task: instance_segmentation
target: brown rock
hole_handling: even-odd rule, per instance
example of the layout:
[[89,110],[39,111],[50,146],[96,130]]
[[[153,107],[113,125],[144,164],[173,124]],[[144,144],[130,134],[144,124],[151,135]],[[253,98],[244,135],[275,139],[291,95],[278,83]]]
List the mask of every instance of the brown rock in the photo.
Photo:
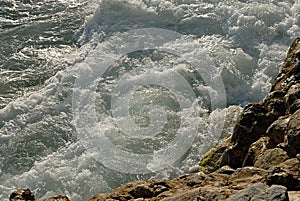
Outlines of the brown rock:
[[45,199],[41,200],[36,200],[39,201],[70,201],[68,197],[65,195],[59,195]]
[[223,154],[221,161],[221,166],[228,165],[233,168],[243,167],[242,166],[247,155],[247,152],[251,144],[258,140],[261,136],[265,134],[267,129],[275,119],[275,116],[269,114],[267,109],[263,106],[259,104],[251,104],[246,106],[242,114],[237,123],[232,136],[231,142],[232,146],[228,147],[226,151]]
[[266,134],[270,139],[268,144],[268,148],[274,148],[279,144],[284,142],[284,137],[286,133],[289,120],[289,117],[285,116],[284,116],[273,122],[271,126],[268,129],[266,133]]
[[279,148],[276,148],[272,149],[268,149],[264,154],[257,157],[255,163],[254,162],[254,167],[260,167],[258,168],[268,169],[273,166],[280,165],[278,164],[282,163],[288,159],[290,159],[289,158],[286,152],[283,150]]
[[290,107],[290,111],[288,111],[292,114],[298,110],[300,109],[300,99],[295,100],[294,102]]
[[288,124],[287,137],[287,144],[288,152],[291,157],[294,157],[298,154],[296,153],[300,153],[300,110],[299,110],[292,115],[291,114],[290,120]]
[[162,199],[162,201],[188,201],[192,200],[211,201],[217,201],[226,199],[226,193],[218,188],[213,188],[205,189],[201,188],[197,188],[195,189],[189,190],[175,195],[167,198]]
[[130,192],[129,190],[129,194],[133,196],[135,198],[150,198],[154,196],[154,193],[148,186],[144,185],[137,185],[139,186],[135,186]]
[[278,165],[278,167],[279,167],[290,174],[294,176],[295,179],[300,178],[300,161],[296,158],[292,158],[288,160],[287,160],[284,162]]
[[274,91],[284,90],[288,88],[292,85],[294,84],[293,80],[299,80],[299,67],[298,63],[299,59],[298,60],[298,55],[300,48],[300,38],[296,38],[292,44],[288,52],[282,68],[281,71],[275,80],[272,86],[271,92]]
[[246,188],[250,185],[254,183],[261,182],[264,180],[264,177],[267,172],[268,171],[259,168],[251,167],[244,167],[242,168],[238,168],[230,177],[228,183],[231,187],[232,189],[237,190],[241,190]]
[[261,138],[252,144],[251,145],[248,151],[247,155],[243,164],[243,168],[245,166],[253,166],[258,157],[262,156],[267,151],[267,147],[269,143],[270,140],[269,137],[261,137]]
[[291,86],[288,91],[284,98],[285,98],[285,100],[289,109],[291,110],[291,106],[293,105],[295,101],[300,99],[300,83],[296,83],[296,84]]
[[272,185],[276,184],[278,185],[282,185],[288,188],[288,190],[300,190],[300,180],[294,178],[292,174],[291,174],[279,167],[275,167],[269,169],[267,174],[265,180],[268,185]]
[[34,196],[29,189],[19,189],[15,191],[11,194],[11,195],[9,199],[9,201],[33,201],[35,200]]
[[300,201],[300,191],[288,191],[289,200],[292,201]]

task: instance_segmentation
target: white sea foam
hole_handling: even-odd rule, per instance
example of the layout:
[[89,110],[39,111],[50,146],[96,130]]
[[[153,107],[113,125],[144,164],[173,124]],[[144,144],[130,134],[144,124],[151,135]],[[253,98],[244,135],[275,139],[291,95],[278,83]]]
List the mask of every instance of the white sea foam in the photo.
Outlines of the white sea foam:
[[[49,79],[41,90],[27,94],[9,104],[0,111],[0,184],[0,200],[7,199],[11,191],[16,188],[28,187],[34,191],[38,197],[44,197],[60,193],[65,193],[75,201],[83,200],[96,193],[108,191],[130,180],[160,177],[172,177],[190,170],[190,166],[196,168],[201,154],[207,148],[215,143],[215,141],[206,142],[207,147],[200,147],[210,134],[209,127],[217,127],[216,122],[209,122],[212,118],[216,119],[221,118],[227,111],[223,136],[232,132],[232,126],[241,110],[239,106],[218,109],[209,113],[209,108],[202,106],[197,106],[200,114],[198,133],[193,144],[185,155],[172,166],[159,172],[147,175],[136,175],[124,174],[108,169],[96,160],[97,151],[91,147],[88,151],[78,139],[73,124],[72,102],[73,86],[77,74],[82,67],[81,62],[100,44],[114,34],[121,34],[130,30],[142,28],[156,28],[172,30],[186,36],[191,40],[184,44],[174,42],[169,45],[179,46],[183,49],[192,49],[196,46],[201,46],[203,51],[208,54],[215,64],[216,68],[212,76],[221,76],[226,90],[227,100],[227,105],[244,105],[252,101],[258,101],[268,93],[272,81],[278,72],[291,41],[300,33],[299,1],[241,1],[233,0],[225,1],[205,0],[201,1],[177,0],[154,1],[144,0],[101,0],[92,16],[87,17],[84,27],[84,32],[79,40],[83,46],[63,60],[64,69]],[[115,131],[115,125],[110,123],[106,110],[109,106],[99,102],[99,108],[105,115],[97,114],[105,132]],[[107,80],[99,97],[104,99],[109,97],[109,91],[118,81],[118,77],[112,76],[113,80]],[[212,89],[204,85],[195,86],[199,92],[204,93]],[[172,56],[165,56],[162,60],[166,66],[168,62],[176,62]],[[146,56],[143,61],[134,63],[142,66],[143,62],[154,65],[156,64]],[[157,157],[150,168],[156,168],[160,163],[161,158]],[[129,78],[135,80],[137,75],[128,73]],[[129,142],[125,141],[118,144],[126,146]],[[163,57],[158,52],[155,59]],[[119,72],[127,71],[119,68]],[[193,55],[184,55],[189,58]],[[74,90],[83,90],[79,88]]]

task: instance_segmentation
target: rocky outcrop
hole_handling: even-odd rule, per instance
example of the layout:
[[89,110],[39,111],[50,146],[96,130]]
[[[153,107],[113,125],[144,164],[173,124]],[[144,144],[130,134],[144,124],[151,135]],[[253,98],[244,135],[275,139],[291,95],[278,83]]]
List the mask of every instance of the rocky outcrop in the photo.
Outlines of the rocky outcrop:
[[11,201],[31,201],[35,200],[35,197],[34,196],[29,189],[19,189],[15,191],[11,194],[11,195],[9,199]]
[[[201,172],[182,176],[172,180],[163,180],[141,181],[130,183],[110,193],[96,195],[87,201],[102,201],[109,200],[113,201],[118,200],[124,201],[129,200],[142,200],[153,201],[157,200],[168,201],[182,201],[197,200],[218,201],[223,200],[232,201],[239,200],[272,201],[276,200],[281,201],[289,201],[287,188],[285,186],[276,184],[271,178],[276,177],[277,171],[268,171],[263,169],[251,167],[239,168],[236,171],[228,167],[222,167],[222,168],[212,173],[208,174]],[[284,179],[286,175],[282,174],[279,179]]]
[[32,192],[28,189],[19,189],[15,191],[10,195],[9,201],[70,201],[68,197],[65,195],[59,195],[45,199],[39,200],[35,200],[35,197]]
[[[300,38],[297,38],[293,43],[288,53],[280,73],[275,80],[269,95],[263,99],[260,103],[250,104],[245,107],[235,127],[233,134],[229,138],[225,139],[207,153],[200,162],[201,167],[199,172],[182,176],[171,180],[162,180],[158,179],[149,181],[138,181],[127,184],[109,193],[98,194],[90,198],[88,201],[118,201],[136,200],[154,201],[158,200],[169,201],[188,201],[192,200],[211,201],[218,201],[222,200],[231,201],[300,201]],[[13,192],[10,201],[21,200],[31,200],[29,199],[19,199],[17,194]],[[68,200],[68,198],[56,198],[54,197],[44,201]],[[26,196],[32,195],[26,191]]]
[[[225,151],[221,157],[219,166],[227,165],[233,168],[248,166],[252,166],[267,169],[281,164],[288,160],[296,161],[296,157],[300,152],[300,109],[299,105],[300,97],[300,38],[297,38],[292,45],[288,53],[280,74],[275,80],[270,93],[261,103],[253,104],[246,106],[236,125],[232,138]],[[295,175],[300,174],[295,172],[293,174]]]

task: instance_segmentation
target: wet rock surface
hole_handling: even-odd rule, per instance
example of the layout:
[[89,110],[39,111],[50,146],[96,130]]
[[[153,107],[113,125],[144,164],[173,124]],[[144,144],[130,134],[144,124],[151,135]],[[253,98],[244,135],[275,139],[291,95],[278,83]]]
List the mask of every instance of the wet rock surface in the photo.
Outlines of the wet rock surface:
[[[300,201],[300,56],[300,38],[297,38],[291,46],[283,65],[281,71],[273,83],[271,91],[269,95],[259,103],[250,104],[245,107],[236,125],[232,136],[224,140],[206,154],[200,163],[200,171],[196,173],[181,176],[171,180],[164,180],[158,179],[147,181],[138,181],[127,184],[111,192],[94,195],[87,201],[114,201],[139,200],[152,201],[156,200],[173,201],[188,201],[192,200],[211,201],[218,201],[222,200],[231,201]],[[27,201],[34,200],[34,197],[29,190],[19,190],[11,194],[10,201]],[[60,195],[42,201],[70,201],[66,196]]]

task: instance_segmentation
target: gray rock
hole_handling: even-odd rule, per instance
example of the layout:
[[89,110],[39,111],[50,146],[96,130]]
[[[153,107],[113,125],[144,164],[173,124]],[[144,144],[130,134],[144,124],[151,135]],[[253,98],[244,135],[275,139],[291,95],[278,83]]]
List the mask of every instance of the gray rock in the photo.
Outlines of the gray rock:
[[260,183],[259,183],[252,185],[249,187],[243,190],[242,190],[226,199],[226,201],[251,201],[253,197],[254,197],[267,189],[268,189],[268,185]]
[[287,188],[283,186],[277,185],[272,185],[270,188],[267,184],[257,183],[229,197],[226,201],[289,201],[288,196]]
[[265,191],[262,192],[250,200],[253,201],[289,201],[288,196],[287,188],[283,186],[279,185],[273,185]]

